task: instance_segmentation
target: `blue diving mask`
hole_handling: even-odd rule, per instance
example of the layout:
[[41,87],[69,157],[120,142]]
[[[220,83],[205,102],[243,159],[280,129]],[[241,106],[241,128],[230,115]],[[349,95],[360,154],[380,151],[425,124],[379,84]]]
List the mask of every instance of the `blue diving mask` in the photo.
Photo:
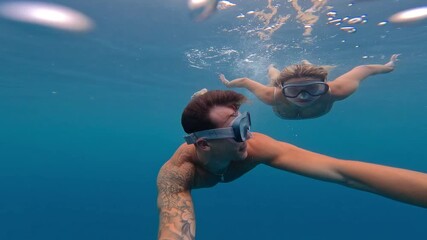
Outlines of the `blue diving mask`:
[[189,144],[194,144],[200,138],[208,140],[217,139],[233,138],[236,142],[243,142],[247,140],[252,136],[250,132],[251,123],[250,116],[249,112],[245,112],[242,114],[239,112],[238,116],[233,120],[230,127],[205,130],[200,131],[188,134],[189,135],[184,136],[185,141]]

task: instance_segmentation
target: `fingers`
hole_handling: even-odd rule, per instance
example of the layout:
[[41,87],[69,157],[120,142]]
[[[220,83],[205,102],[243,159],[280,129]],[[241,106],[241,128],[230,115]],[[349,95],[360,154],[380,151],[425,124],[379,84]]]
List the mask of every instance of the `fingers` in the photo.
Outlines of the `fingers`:
[[225,78],[226,77],[222,74],[219,75],[220,80],[224,83],[228,83],[229,81]]
[[224,74],[220,74],[219,77],[219,78],[224,85],[228,86],[228,85],[230,82],[225,78]]
[[390,58],[389,62],[385,64],[385,66],[390,68],[389,72],[390,71],[393,71],[394,67],[395,69],[395,64],[398,60],[398,56],[399,58],[400,54],[393,54]]
[[209,91],[205,88],[202,89],[194,93],[191,97],[191,99],[192,99],[198,96],[205,94],[205,93]]
[[398,61],[398,56],[400,56],[400,54],[393,54],[390,59],[390,61],[394,62]]

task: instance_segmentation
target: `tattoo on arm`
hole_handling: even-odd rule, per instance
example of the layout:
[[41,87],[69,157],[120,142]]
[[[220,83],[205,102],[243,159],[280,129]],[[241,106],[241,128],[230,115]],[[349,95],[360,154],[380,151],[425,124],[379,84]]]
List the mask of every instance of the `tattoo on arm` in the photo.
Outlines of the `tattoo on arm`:
[[158,205],[160,213],[159,239],[175,239],[190,240],[195,239],[195,222],[194,209],[190,192],[190,188],[191,180],[193,177],[192,171],[180,171],[163,168],[159,174],[157,183],[158,189]]

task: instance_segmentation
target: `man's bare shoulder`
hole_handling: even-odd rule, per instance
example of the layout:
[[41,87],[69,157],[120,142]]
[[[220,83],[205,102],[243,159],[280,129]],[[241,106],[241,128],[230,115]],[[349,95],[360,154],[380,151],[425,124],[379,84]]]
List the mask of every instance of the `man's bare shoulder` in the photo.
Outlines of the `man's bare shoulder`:
[[192,160],[192,146],[182,144],[173,155],[161,168],[158,174],[157,180],[157,184],[160,191],[166,191],[175,193],[178,192],[191,189],[193,183],[195,172],[195,166]]
[[248,141],[249,148],[259,147],[260,146],[264,147],[265,145],[269,145],[281,142],[265,134],[258,132],[252,132],[252,139],[251,137]]
[[273,160],[279,155],[283,154],[292,149],[296,147],[288,143],[276,140],[271,137],[261,133],[254,132],[252,138],[248,140],[248,158],[255,162],[260,163],[268,163]]
[[247,147],[248,155],[248,159],[253,161],[256,162],[263,162],[263,158],[267,156],[270,148],[273,147],[275,140],[272,138],[264,134],[256,132],[252,132],[252,138],[247,141],[248,149]]

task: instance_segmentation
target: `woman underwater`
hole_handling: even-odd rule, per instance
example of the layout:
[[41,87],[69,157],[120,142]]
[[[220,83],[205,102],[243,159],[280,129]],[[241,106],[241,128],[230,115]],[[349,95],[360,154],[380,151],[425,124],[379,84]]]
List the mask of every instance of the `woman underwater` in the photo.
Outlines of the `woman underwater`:
[[268,68],[268,76],[270,80],[270,85],[264,85],[251,79],[245,77],[228,81],[222,73],[219,77],[223,84],[229,88],[245,88],[252,92],[258,98],[266,104],[271,105],[276,115],[284,119],[303,119],[316,118],[322,116],[330,111],[334,102],[345,99],[356,91],[362,81],[368,77],[377,74],[387,73],[393,71],[399,54],[393,54],[388,62],[384,64],[361,65],[356,67],[332,81],[326,81],[330,66],[320,66],[314,65],[304,60],[299,64],[291,65],[280,71],[271,64]]

